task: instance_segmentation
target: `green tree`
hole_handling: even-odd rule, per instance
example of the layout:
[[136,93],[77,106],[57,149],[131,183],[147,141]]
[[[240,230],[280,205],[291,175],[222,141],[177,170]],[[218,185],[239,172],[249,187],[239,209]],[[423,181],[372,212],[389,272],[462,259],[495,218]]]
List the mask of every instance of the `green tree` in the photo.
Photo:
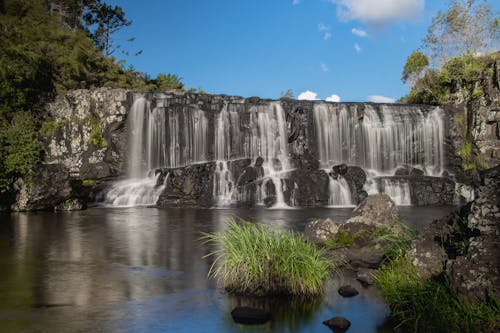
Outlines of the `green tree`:
[[423,41],[424,46],[430,58],[431,62],[434,66],[441,66],[450,58],[466,54],[470,54],[475,55],[479,53],[485,53],[490,52],[498,48],[500,40],[500,20],[497,13],[483,0],[453,0],[446,12],[439,11],[437,15],[433,19],[426,36]]
[[183,89],[184,85],[181,80],[183,79],[178,76],[179,75],[173,74],[165,74],[161,73],[157,75],[156,79],[152,81],[155,85],[155,89],[161,91],[173,89]]
[[416,81],[421,75],[423,71],[429,64],[429,60],[427,56],[423,54],[420,50],[416,50],[407,59],[403,71],[401,80],[404,82],[410,81],[413,85]]
[[111,6],[104,3],[97,2],[90,6],[89,12],[85,16],[86,25],[91,28],[95,25],[95,28],[91,35],[98,48],[107,56],[111,55],[122,46],[118,45],[115,45],[112,35],[123,28],[132,24],[132,21],[125,18],[125,14],[123,10],[120,6]]
[[281,97],[279,98],[294,98],[294,93],[292,89],[288,89],[284,92],[281,92]]

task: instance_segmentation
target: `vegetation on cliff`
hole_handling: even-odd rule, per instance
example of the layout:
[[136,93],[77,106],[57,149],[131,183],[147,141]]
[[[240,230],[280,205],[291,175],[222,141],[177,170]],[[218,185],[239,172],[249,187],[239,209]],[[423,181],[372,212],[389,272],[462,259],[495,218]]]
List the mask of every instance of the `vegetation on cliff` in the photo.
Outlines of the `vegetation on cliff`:
[[0,193],[9,190],[14,180],[18,177],[24,175],[42,161],[42,148],[38,139],[41,126],[41,111],[44,104],[69,90],[75,89],[103,87],[125,88],[137,91],[159,91],[169,89],[184,89],[180,76],[173,74],[159,74],[156,79],[151,79],[145,74],[131,68],[125,68],[122,62],[112,56],[125,50],[113,38],[113,33],[131,24],[119,6],[111,6],[100,0],[7,0],[0,2]]
[[272,229],[264,225],[256,224],[242,220],[238,221],[233,220],[228,222],[228,229],[219,233],[207,234],[203,237],[208,242],[214,244],[217,248],[211,255],[215,256],[215,260],[210,271],[210,275],[221,280],[225,288],[231,292],[261,296],[270,295],[294,295],[304,297],[319,295],[323,293],[323,281],[328,276],[331,265],[330,261],[324,257],[322,251],[317,249],[314,244],[306,242],[303,237],[287,231]]

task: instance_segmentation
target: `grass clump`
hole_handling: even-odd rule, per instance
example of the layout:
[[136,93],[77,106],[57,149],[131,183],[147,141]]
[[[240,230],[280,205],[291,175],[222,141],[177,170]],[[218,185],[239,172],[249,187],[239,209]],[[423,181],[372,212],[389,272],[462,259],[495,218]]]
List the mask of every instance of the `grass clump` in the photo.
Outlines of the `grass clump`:
[[256,224],[242,220],[229,220],[228,224],[229,228],[222,232],[205,234],[203,240],[216,245],[218,249],[210,254],[216,257],[208,275],[221,280],[226,290],[236,293],[260,296],[281,295],[292,295],[306,298],[323,294],[323,280],[328,276],[331,265],[328,259],[323,256],[323,252],[300,236],[288,231],[276,230],[264,225]]
[[357,240],[361,238],[364,234],[364,230],[360,230],[357,232],[352,234],[347,231],[343,229],[339,229],[338,233],[333,238],[326,240],[326,245],[328,249],[333,250],[340,248],[353,246]]
[[374,276],[377,285],[382,292],[391,309],[391,317],[398,326],[409,332],[498,332],[500,328],[500,320],[499,301],[494,301],[490,304],[474,304],[456,295],[451,289],[447,281],[426,280],[419,278],[408,256],[404,255],[399,255],[376,272]]

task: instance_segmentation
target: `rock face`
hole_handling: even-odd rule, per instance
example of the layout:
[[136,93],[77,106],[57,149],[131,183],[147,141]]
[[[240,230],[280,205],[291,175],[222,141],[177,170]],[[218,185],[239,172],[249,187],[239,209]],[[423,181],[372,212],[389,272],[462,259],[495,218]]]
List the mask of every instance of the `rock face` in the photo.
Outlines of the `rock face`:
[[116,176],[123,172],[125,154],[127,150],[126,127],[126,118],[130,105],[127,91],[120,89],[101,88],[93,91],[85,90],[77,90],[71,91],[46,107],[46,123],[42,129],[46,154],[46,163],[57,163],[62,165],[68,170],[73,179],[97,179]]
[[40,166],[36,173],[27,177],[18,179],[14,185],[17,194],[15,201],[10,208],[15,211],[48,210],[61,203],[71,196],[71,187],[69,181],[69,177],[68,170],[64,167],[58,164],[45,164]]
[[472,204],[468,220],[468,226],[472,229],[468,247],[464,256],[459,256],[451,265],[451,281],[454,288],[460,293],[475,301],[479,300],[484,301],[489,298],[500,299],[500,243],[499,239],[500,231],[500,165],[483,173],[481,179],[481,185],[477,193],[477,198]]
[[307,224],[305,228],[305,237],[310,241],[317,243],[323,243],[329,239],[333,238],[337,233],[339,229],[340,224],[328,218],[326,219],[320,219],[312,221]]
[[386,194],[369,195],[358,207],[356,207],[352,213],[352,217],[346,223],[362,223],[379,227],[379,226],[383,227],[391,224],[395,221],[399,221],[400,219],[399,213],[393,200]]

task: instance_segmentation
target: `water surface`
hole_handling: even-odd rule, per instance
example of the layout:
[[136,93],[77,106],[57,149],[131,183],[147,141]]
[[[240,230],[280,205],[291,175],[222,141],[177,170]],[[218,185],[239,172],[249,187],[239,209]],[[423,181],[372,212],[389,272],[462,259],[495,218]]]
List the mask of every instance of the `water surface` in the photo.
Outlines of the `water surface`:
[[[346,316],[352,323],[349,332],[376,332],[389,311],[375,288],[365,289],[355,284],[361,294],[353,298],[341,298],[336,291],[341,283],[358,283],[347,273],[328,282],[325,296],[315,304],[299,305],[290,300],[276,300],[266,301],[233,297],[225,294],[207,274],[213,259],[204,257],[214,249],[199,241],[202,232],[214,232],[224,230],[227,218],[238,216],[282,228],[301,231],[311,218],[329,217],[342,222],[350,215],[351,209],[302,209],[280,210],[252,209],[247,210],[126,208],[122,209],[96,208],[90,210],[61,213],[22,213],[0,214],[0,326],[2,332],[267,332],[331,332],[321,321],[337,315]],[[272,309],[274,320],[270,323],[258,326],[243,326],[233,323],[229,312],[237,305],[251,305]],[[405,207],[400,209],[403,218],[410,224],[421,228],[434,219],[446,214],[451,208],[423,208]]]

